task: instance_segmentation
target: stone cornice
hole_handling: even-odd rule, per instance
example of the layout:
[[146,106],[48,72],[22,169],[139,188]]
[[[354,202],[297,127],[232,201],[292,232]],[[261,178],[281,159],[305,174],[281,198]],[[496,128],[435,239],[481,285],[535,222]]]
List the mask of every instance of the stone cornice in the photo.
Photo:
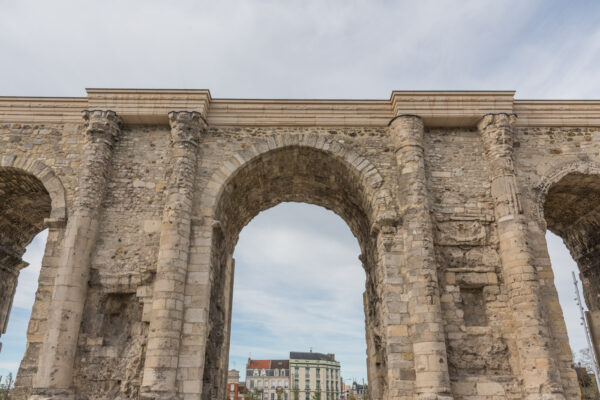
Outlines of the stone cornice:
[[600,126],[600,100],[515,100],[513,108],[514,112],[518,117],[515,124],[518,126],[561,126],[568,127],[572,126],[583,127]]
[[515,91],[450,91],[446,92],[434,91],[393,91],[391,97],[391,104],[395,115],[408,114],[418,115],[423,119],[426,126],[431,127],[442,127],[475,126],[484,115],[491,113],[512,113]]
[[209,125],[278,126],[385,126],[393,116],[389,101],[381,100],[254,100],[232,99],[217,99],[212,101],[208,117]]
[[104,89],[87,89],[87,98],[0,97],[0,123],[49,124],[82,124],[81,111],[88,109],[113,109],[122,119],[125,124],[168,124],[168,112],[175,111],[197,111],[213,126],[357,126],[386,127],[393,117],[403,114],[413,114],[421,117],[427,127],[474,127],[484,115],[492,113],[518,114],[516,126],[556,126],[575,127],[600,126],[600,100],[514,100],[514,91],[394,91],[389,100],[276,100],[244,99],[212,99],[209,90]]
[[23,123],[27,124],[50,123],[67,124],[72,123],[83,124],[82,112],[88,108],[88,102],[87,98],[56,98],[34,97],[0,97],[0,123]]
[[211,99],[210,92],[206,90],[149,90],[127,89],[86,89],[88,96],[88,109],[113,109],[127,124],[168,124],[168,113],[175,110],[180,111],[194,111],[205,117],[207,113]]

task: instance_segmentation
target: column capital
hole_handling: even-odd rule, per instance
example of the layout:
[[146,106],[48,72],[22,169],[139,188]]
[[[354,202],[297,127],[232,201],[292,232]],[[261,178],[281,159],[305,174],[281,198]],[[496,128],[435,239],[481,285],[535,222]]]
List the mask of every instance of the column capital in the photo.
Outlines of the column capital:
[[415,146],[422,147],[424,127],[423,119],[419,115],[406,114],[402,114],[395,117],[390,121],[389,125],[390,134],[397,150],[407,146]]
[[207,123],[201,113],[196,111],[172,111],[168,113],[169,121],[171,128],[171,139],[172,143],[188,143],[196,146],[198,145],[201,133],[207,129]]
[[484,131],[490,126],[512,128],[517,118],[517,114],[499,113],[491,113],[483,116],[479,122],[477,126],[479,131]]
[[83,118],[85,121],[85,128],[88,135],[95,137],[103,137],[108,140],[112,140],[118,137],[122,125],[122,121],[120,117],[116,112],[109,110],[92,109],[83,111]]
[[414,114],[399,114],[392,118],[388,124],[388,126],[394,126],[399,123],[408,124],[406,123],[411,123],[417,125],[424,126],[424,123],[422,117],[418,115]]
[[513,169],[512,164],[512,158],[514,139],[514,135],[513,128],[517,118],[515,114],[498,113],[496,114],[488,114],[483,117],[478,124],[478,129],[481,134],[486,154],[492,162],[502,160],[507,163],[510,159],[510,165],[503,166],[503,169]]

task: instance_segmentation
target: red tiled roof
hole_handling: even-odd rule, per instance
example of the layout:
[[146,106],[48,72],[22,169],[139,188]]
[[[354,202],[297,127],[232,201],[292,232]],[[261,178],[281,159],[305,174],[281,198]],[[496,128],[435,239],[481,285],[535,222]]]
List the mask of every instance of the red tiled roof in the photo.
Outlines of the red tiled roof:
[[270,367],[271,360],[249,360],[247,367],[247,369],[269,369]]

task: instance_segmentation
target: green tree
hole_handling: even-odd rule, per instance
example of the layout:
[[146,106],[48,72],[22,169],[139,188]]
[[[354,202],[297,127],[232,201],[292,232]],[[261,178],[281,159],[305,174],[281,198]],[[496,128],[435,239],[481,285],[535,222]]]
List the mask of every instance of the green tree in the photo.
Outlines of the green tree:
[[293,392],[293,400],[299,400],[299,391],[298,387],[294,387]]
[[257,389],[256,388],[252,390],[246,390],[245,400],[259,400],[259,393]]
[[312,400],[321,400],[321,392],[319,391],[315,391],[312,396]]
[[283,400],[284,389],[280,387],[276,389],[277,399],[278,400]]

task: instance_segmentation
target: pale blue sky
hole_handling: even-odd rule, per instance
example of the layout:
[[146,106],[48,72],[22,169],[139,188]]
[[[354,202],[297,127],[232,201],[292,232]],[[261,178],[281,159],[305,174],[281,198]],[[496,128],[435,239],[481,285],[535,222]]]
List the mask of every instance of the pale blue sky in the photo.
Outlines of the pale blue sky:
[[[214,97],[268,98],[388,98],[392,90],[488,90],[516,90],[517,98],[600,98],[600,1],[492,0],[355,1],[351,0],[159,1],[0,0],[0,95],[57,96],[84,96],[84,87],[209,88]],[[358,262],[356,241],[338,217],[321,209],[304,206],[282,206],[261,214],[243,231],[236,251],[237,273],[231,356],[239,370],[250,352],[253,357],[284,357],[290,349],[339,353],[347,377],[364,375],[364,346],[361,295],[364,276]],[[34,262],[24,271],[0,359],[0,374],[15,369],[24,348],[25,329],[32,298],[36,283]],[[557,239],[550,239],[549,246],[574,349],[584,346],[576,310],[564,301],[573,297],[570,275],[570,258]],[[333,280],[346,282],[325,294],[322,281],[303,273],[303,268],[317,268],[319,257],[325,257]],[[265,269],[284,278],[277,285],[257,275]],[[298,305],[292,299],[300,293],[311,293],[310,300]],[[331,335],[332,325],[344,325],[344,336]],[[35,241],[31,252],[41,254],[41,241]],[[277,249],[258,244],[280,242]],[[268,305],[275,303],[274,311],[267,312]],[[326,310],[336,310],[333,318]],[[273,350],[266,355],[266,344]]]

